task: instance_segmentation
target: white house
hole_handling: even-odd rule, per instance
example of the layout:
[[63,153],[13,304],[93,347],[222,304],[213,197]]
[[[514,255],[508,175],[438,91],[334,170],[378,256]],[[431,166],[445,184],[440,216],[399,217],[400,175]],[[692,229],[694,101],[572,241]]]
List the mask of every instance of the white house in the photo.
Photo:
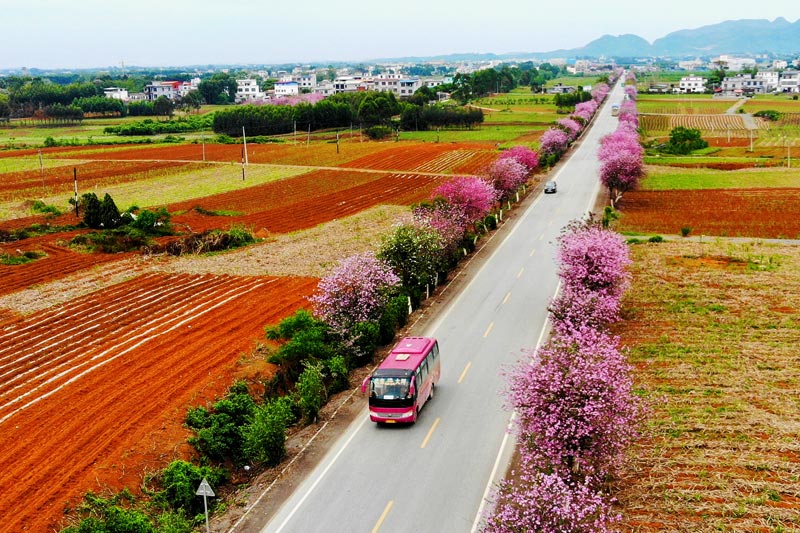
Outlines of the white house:
[[126,103],[129,99],[129,95],[128,90],[124,88],[114,87],[103,88],[105,98],[108,98],[120,100]]
[[312,91],[317,85],[316,73],[310,73],[296,74],[294,73],[290,75],[285,75],[281,77],[280,81],[285,82],[297,82],[298,86],[301,91]]
[[335,90],[333,82],[328,80],[324,80],[315,86],[312,90],[313,93],[320,94],[325,97],[335,94]]
[[723,96],[743,96],[755,94],[761,94],[765,93],[764,80],[755,78],[749,75],[738,75],[730,77],[726,77],[721,83],[721,92]]
[[705,92],[706,79],[700,76],[685,76],[680,79],[678,88],[678,92],[683,93],[701,93]]
[[780,77],[777,71],[766,70],[764,71],[760,71],[756,73],[756,79],[763,80],[764,87],[764,91],[768,93],[770,92],[774,92],[778,90],[779,82]]
[[780,76],[778,90],[779,92],[794,93],[800,92],[800,71],[791,70],[787,70],[782,72]]
[[367,84],[363,77],[359,76],[338,76],[333,83],[335,93],[363,91],[367,89]]
[[235,98],[235,103],[244,103],[257,101],[263,99],[265,95],[260,89],[256,80],[254,79],[236,79],[237,87]]
[[177,99],[180,95],[180,87],[183,82],[173,81],[163,81],[159,82],[155,81],[144,87],[144,92],[147,100],[154,101],[160,97],[163,96],[171,100]]
[[295,81],[280,81],[275,83],[274,88],[274,93],[276,97],[280,97],[295,96],[299,95],[299,84]]

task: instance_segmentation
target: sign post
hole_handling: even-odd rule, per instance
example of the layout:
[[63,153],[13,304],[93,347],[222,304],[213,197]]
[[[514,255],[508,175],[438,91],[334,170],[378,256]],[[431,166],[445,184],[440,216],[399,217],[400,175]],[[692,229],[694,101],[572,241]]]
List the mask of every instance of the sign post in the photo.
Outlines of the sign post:
[[196,492],[197,497],[203,495],[206,528],[206,532],[209,533],[209,525],[207,503],[207,497],[215,497],[215,494],[212,489],[205,477],[204,477],[201,482]]

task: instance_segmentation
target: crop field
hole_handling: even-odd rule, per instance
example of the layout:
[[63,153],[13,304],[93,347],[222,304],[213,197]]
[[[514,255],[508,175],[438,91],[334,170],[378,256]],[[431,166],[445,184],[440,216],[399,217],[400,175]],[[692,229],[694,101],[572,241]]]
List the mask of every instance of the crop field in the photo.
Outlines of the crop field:
[[682,97],[669,96],[669,97],[640,94],[637,100],[637,108],[640,114],[669,114],[692,115],[723,114],[731,107],[736,104],[737,100],[733,99],[728,100],[704,98],[702,96]]
[[[640,114],[639,119],[641,128],[644,134],[649,136],[666,135],[673,129],[680,126],[700,130],[703,135],[717,136],[729,134],[733,137],[748,137],[750,133],[745,124],[744,119],[740,116],[733,114],[703,115],[697,114],[693,115],[681,114],[666,115],[662,114]],[[769,122],[760,119],[756,119],[759,129],[769,129]]]
[[[143,476],[190,454],[182,421],[187,407],[218,398],[237,376],[272,372],[265,363],[241,362],[263,338],[263,329],[305,305],[319,278],[292,272],[322,273],[350,250],[362,251],[396,220],[398,207],[425,199],[436,185],[453,175],[481,173],[498,155],[496,142],[361,142],[355,138],[341,142],[283,143],[248,145],[246,175],[242,180],[242,145],[205,145],[206,162],[202,161],[202,145],[139,145],[131,147],[62,147],[43,150],[44,177],[39,168],[39,149],[1,153],[0,228],[8,231],[39,223],[61,225],[77,222],[65,201],[72,196],[73,168],[77,168],[80,192],[110,193],[120,208],[167,206],[177,227],[200,231],[242,224],[268,239],[248,250],[214,256],[223,266],[195,272],[190,259],[131,254],[90,254],[64,244],[82,229],[0,243],[0,252],[10,255],[33,250],[43,256],[27,264],[0,266],[0,446],[0,477],[16,480],[0,499],[0,506],[10,530],[46,530],[58,526],[64,505],[75,506],[86,491],[141,487]],[[34,198],[59,207],[65,214],[47,217],[29,211]],[[328,223],[339,229],[342,246],[316,233]],[[265,268],[281,273],[277,276],[264,275]]]
[[800,209],[800,188],[773,188],[632,191],[626,194],[618,206],[622,212],[621,231],[640,233],[680,234],[682,228],[690,228],[691,235],[704,235],[734,237],[743,236],[762,238],[800,239],[800,220],[796,215]]
[[24,318],[5,318],[0,325],[0,437],[0,470],[6,481],[0,507],[10,530],[47,531],[57,523],[61,505],[87,490],[141,485],[142,468],[154,468],[175,457],[188,457],[188,451],[175,436],[187,436],[180,426],[186,405],[221,394],[232,379],[238,357],[252,349],[253,340],[261,336],[265,324],[273,323],[300,307],[316,285],[316,278],[272,278],[149,274]]
[[800,253],[795,245],[760,243],[734,243],[709,239],[702,242],[683,240],[631,246],[633,286],[624,299],[624,320],[613,328],[629,350],[629,360],[634,366],[635,384],[649,400],[653,410],[645,437],[631,452],[631,464],[619,484],[619,508],[624,518],[618,528],[625,533],[686,532],[787,532],[800,530],[800,491],[797,486],[800,469],[800,405],[797,399],[800,332],[796,324],[800,301]]

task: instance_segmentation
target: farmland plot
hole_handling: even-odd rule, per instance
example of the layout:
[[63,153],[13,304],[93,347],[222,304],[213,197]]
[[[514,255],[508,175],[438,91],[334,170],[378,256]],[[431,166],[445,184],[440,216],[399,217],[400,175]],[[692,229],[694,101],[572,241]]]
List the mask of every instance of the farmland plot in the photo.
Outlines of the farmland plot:
[[142,467],[163,468],[170,460],[188,455],[181,438],[171,440],[173,449],[157,447],[162,432],[187,437],[180,427],[184,406],[217,396],[230,384],[237,360],[263,333],[263,327],[297,310],[316,285],[316,278],[282,278],[148,274],[69,303],[28,316],[4,318],[0,332],[0,476],[4,488],[0,506],[8,530],[44,531],[52,528],[64,502],[76,503],[86,490],[141,485]]

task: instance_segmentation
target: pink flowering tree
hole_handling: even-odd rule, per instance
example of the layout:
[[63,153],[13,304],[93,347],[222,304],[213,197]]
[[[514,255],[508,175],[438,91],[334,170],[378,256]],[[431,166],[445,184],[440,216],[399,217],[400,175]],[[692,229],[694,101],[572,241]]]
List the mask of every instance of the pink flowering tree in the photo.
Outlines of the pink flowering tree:
[[582,125],[575,120],[571,118],[564,118],[557,121],[556,125],[559,127],[567,134],[569,142],[573,142],[578,137],[582,130]]
[[600,176],[601,183],[609,190],[611,206],[615,208],[620,200],[626,192],[637,188],[641,179],[644,175],[644,171],[642,158],[632,154],[622,152],[615,157],[604,162],[601,167]]
[[590,220],[588,223],[581,221],[571,223],[558,238],[558,251],[559,277],[567,288],[578,287],[597,292],[602,291],[619,297],[627,287],[629,276],[627,269],[631,263],[628,247],[621,235]]
[[430,202],[425,202],[417,205],[412,209],[414,221],[419,225],[432,228],[439,234],[445,255],[454,258],[465,235],[471,224],[462,206],[449,203],[442,198],[439,198]]
[[498,159],[512,159],[521,164],[526,168],[529,173],[537,169],[539,165],[539,160],[538,155],[534,150],[522,145],[517,145],[502,152]]
[[593,89],[591,94],[594,101],[599,104],[605,99],[610,91],[609,86],[604,83],[598,83]]
[[509,198],[516,191],[527,181],[529,172],[527,168],[522,164],[511,158],[502,158],[497,160],[489,167],[488,176],[498,193],[499,198],[502,200]]
[[435,199],[439,196],[449,203],[459,207],[463,212],[469,222],[474,223],[486,216],[498,199],[498,193],[492,184],[483,179],[475,177],[455,177],[439,185],[432,193],[431,198]]
[[516,484],[504,479],[490,499],[494,504],[493,513],[485,520],[484,533],[554,532],[597,533],[610,533],[615,530],[612,526],[621,519],[621,515],[612,510],[612,501],[608,494],[596,488],[600,484],[591,479],[580,482],[565,480],[559,475],[535,471],[522,470],[513,473],[520,481]]
[[574,113],[573,114],[582,118],[588,122],[594,115],[598,107],[598,103],[593,99],[587,101],[576,104]]
[[613,158],[621,152],[629,153],[635,156],[643,157],[644,150],[639,141],[639,137],[637,132],[628,128],[619,127],[614,132],[606,136],[602,139],[600,148],[598,152],[598,158],[602,161],[606,161]]
[[374,254],[368,252],[344,258],[333,271],[319,281],[316,293],[310,299],[316,316],[331,326],[334,331],[346,336],[358,323],[378,320],[395,288],[399,286],[401,280],[392,270],[387,263],[376,258]]
[[527,448],[524,461],[531,470],[557,473],[564,479],[582,480],[588,476],[596,476],[601,479],[618,472],[624,458],[624,451],[639,435],[639,424],[643,410],[640,402],[634,394],[630,368],[619,348],[617,338],[589,327],[553,338],[534,353],[528,352],[529,359],[518,366],[510,377],[509,403],[517,411],[516,432],[524,436],[523,445]]
[[552,127],[545,131],[540,140],[540,152],[547,155],[558,157],[565,152],[569,144],[569,140],[567,135],[561,128]]
[[635,85],[627,85],[624,90],[625,94],[630,98],[630,100],[636,101],[638,93],[637,89]]

